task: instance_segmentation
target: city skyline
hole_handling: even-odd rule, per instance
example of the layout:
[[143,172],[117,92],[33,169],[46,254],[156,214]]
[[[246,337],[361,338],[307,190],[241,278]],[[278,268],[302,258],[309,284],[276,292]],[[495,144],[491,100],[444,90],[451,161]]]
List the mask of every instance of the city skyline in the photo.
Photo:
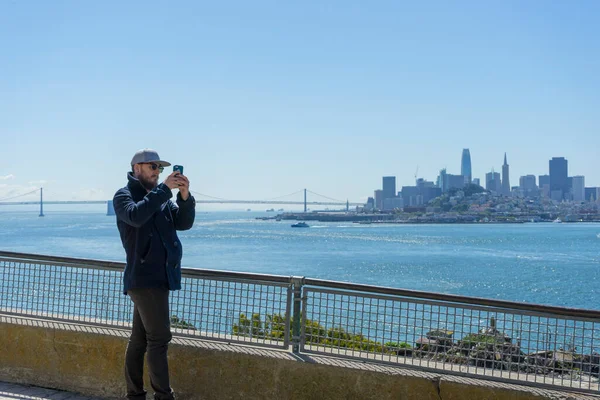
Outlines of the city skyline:
[[504,151],[510,160],[510,181],[514,187],[522,174],[545,175],[552,156],[568,158],[570,175],[585,175],[585,186],[600,186],[600,172],[597,166],[600,118],[600,79],[596,66],[600,64],[600,26],[596,23],[600,2],[582,0],[574,4],[541,2],[483,3],[472,1],[455,5],[436,0],[431,4],[384,1],[376,5],[336,1],[326,4],[312,0],[296,4],[202,3],[184,0],[173,5],[139,1],[87,3],[71,0],[47,2],[24,1],[0,2],[0,64],[4,70],[0,78],[0,137],[3,142],[0,163],[0,199],[43,186],[49,199],[108,199],[124,184],[132,155],[141,148],[155,148],[164,159],[184,166],[193,191],[223,198],[269,199],[307,188],[333,198],[364,202],[381,183],[381,176],[395,176],[397,188],[414,184],[414,173],[433,182],[444,167],[450,175],[461,173],[460,149],[470,148],[472,176],[485,184],[485,175],[493,168],[500,173]]
[[[376,189],[382,191],[382,200],[389,197],[391,193],[398,193],[401,188],[405,186],[413,186],[416,184],[415,179],[430,182],[436,182],[439,178],[439,174],[434,178],[418,175],[418,169],[416,170],[412,184],[399,184],[396,176],[390,175],[383,177],[382,190]],[[518,185],[509,185],[510,189],[521,186],[522,179],[528,177],[534,177],[536,186],[542,189],[542,184],[538,178],[545,176],[550,177],[553,160],[558,160],[563,159],[569,161],[564,157],[553,157],[548,161],[549,165],[548,170],[540,174],[519,174]],[[466,171],[470,171],[472,166],[470,148],[463,148],[462,155],[457,168],[461,170],[461,176]],[[507,160],[507,154],[505,151],[504,156],[504,163],[502,169],[502,174],[493,171],[496,169],[493,166],[490,171],[500,177],[499,189],[499,193],[506,195],[504,184],[504,167],[508,167]],[[16,178],[13,174],[6,176],[0,176],[0,193],[9,185],[2,183]],[[486,172],[481,179],[479,176],[470,176],[471,181],[478,180],[484,182],[480,185],[486,189],[487,183],[487,178],[490,172]],[[41,181],[31,183],[31,184],[26,190],[32,190],[36,188],[41,187],[45,184],[51,184],[51,182]],[[22,191],[19,193],[13,191],[0,197],[0,201],[6,197],[12,197],[27,193]],[[568,178],[585,178],[585,175],[575,174],[567,171]],[[73,198],[79,200],[107,200],[110,198],[103,198],[95,197],[87,198]],[[366,194],[358,200],[349,199],[353,201],[365,201],[372,195]],[[588,188],[600,186],[590,185],[585,180],[584,188]],[[57,199],[54,192],[50,191],[50,199]],[[442,168],[446,173],[451,174],[452,170],[448,171],[447,168]],[[548,181],[549,186],[553,187],[551,181]],[[348,199],[340,197],[341,201]],[[263,200],[252,198],[247,198],[253,200]],[[509,181],[511,176],[514,172],[509,175]],[[38,196],[36,193],[31,196]],[[465,161],[468,156],[468,162]],[[31,186],[36,184],[40,186]]]
[[[465,175],[466,171],[470,172],[472,166],[470,149],[464,147],[460,163],[461,175],[465,176],[466,179],[468,175],[469,180],[480,179],[482,178],[471,174]],[[510,177],[516,175],[509,167],[507,152],[504,152],[504,161],[502,165],[501,183],[504,187],[504,171],[508,179],[508,187],[511,188],[516,187],[521,185],[510,185],[511,180]],[[546,171],[540,174],[526,173],[518,174],[519,179],[528,176],[535,176],[537,185],[537,181],[539,176],[547,175],[550,176],[552,160],[561,160],[570,161],[565,157],[553,157],[548,159],[549,165]],[[585,175],[577,174],[573,175],[568,168],[565,172],[565,176],[573,177],[578,176],[583,176]],[[495,172],[496,168],[491,167],[489,171],[485,172],[484,176],[490,172]],[[427,177],[419,175],[414,178],[429,179],[432,177]],[[447,173],[451,173],[454,171],[445,167],[439,170],[445,169]],[[596,186],[586,184],[586,187]],[[408,185],[398,185],[401,186],[410,186]],[[502,191],[506,190],[503,186]]]
[[537,198],[548,198],[558,202],[566,201],[583,202],[594,198],[593,193],[597,194],[600,188],[586,185],[585,176],[575,175],[569,176],[568,161],[565,157],[552,157],[548,162],[548,173],[536,176],[532,174],[520,175],[517,186],[510,185],[510,168],[506,151],[502,167],[502,173],[495,172],[494,168],[485,174],[484,184],[480,185],[480,179],[471,177],[471,156],[469,148],[463,148],[460,164],[461,175],[452,174],[445,168],[441,169],[435,181],[428,181],[426,177],[420,177],[415,173],[415,181],[413,185],[400,185],[401,189],[396,192],[396,176],[383,176],[382,181],[382,189],[375,189],[372,196],[365,202],[367,209],[377,209],[387,211],[408,206],[421,206],[453,189],[465,189],[473,183],[480,186],[490,192],[507,197],[514,196]]

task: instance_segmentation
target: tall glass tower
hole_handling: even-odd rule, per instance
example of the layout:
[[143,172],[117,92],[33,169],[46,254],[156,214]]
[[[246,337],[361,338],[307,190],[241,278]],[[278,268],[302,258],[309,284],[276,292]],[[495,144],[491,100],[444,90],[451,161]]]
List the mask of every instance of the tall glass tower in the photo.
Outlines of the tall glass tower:
[[465,183],[470,184],[472,181],[472,175],[471,160],[470,153],[469,149],[463,149],[462,155],[461,166],[461,173],[465,178]]

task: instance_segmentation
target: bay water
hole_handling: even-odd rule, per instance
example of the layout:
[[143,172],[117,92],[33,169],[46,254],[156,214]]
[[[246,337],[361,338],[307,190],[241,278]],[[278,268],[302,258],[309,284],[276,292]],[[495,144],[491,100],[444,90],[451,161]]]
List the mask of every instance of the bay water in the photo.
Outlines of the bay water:
[[[600,224],[562,223],[443,225],[400,225],[309,222],[310,228],[291,228],[291,221],[262,221],[255,218],[275,214],[263,212],[205,212],[198,210],[195,225],[191,230],[179,233],[184,249],[183,267],[301,276],[391,287],[578,308],[598,309],[600,300]],[[105,206],[89,205],[70,209],[65,206],[48,206],[42,219],[33,206],[1,206],[0,211],[0,250],[116,261],[124,261],[125,253],[121,244],[114,217],[106,215]]]

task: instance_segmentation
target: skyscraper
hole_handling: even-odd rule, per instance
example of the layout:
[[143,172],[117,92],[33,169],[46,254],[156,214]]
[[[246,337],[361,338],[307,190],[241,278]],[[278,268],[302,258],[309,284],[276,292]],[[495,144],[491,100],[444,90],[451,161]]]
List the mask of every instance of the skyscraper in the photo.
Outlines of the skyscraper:
[[548,175],[541,175],[538,177],[539,187],[541,188],[545,185],[550,185],[550,176]]
[[536,175],[526,175],[520,177],[519,184],[520,189],[522,194],[526,197],[532,197],[538,194],[538,189],[536,183]]
[[542,196],[546,197],[550,197],[550,176],[548,175],[541,175],[538,177],[539,187]]
[[379,210],[383,210],[383,199],[384,201],[383,195],[383,191],[381,190],[375,190],[374,192],[375,208]]
[[577,202],[581,202],[585,201],[585,180],[584,176],[575,176],[572,180],[573,184],[572,185],[572,191],[573,201]]
[[500,173],[494,172],[493,168],[491,172],[486,174],[486,190],[494,192],[498,194],[500,194],[501,190],[502,190],[501,179]]
[[565,158],[561,157],[554,157],[549,161],[550,183],[550,187],[551,197],[555,200],[559,201],[563,199],[565,194],[568,192],[568,162]]
[[461,163],[461,173],[465,178],[465,183],[469,185],[472,181],[472,172],[470,152],[469,149],[463,149]]
[[504,158],[504,163],[502,169],[502,194],[507,196],[510,195],[511,190],[509,176],[509,166],[507,162],[507,157],[506,152]]
[[585,190],[585,201],[591,202],[595,202],[597,190],[599,188],[593,187],[587,187],[583,190]]
[[396,197],[396,177],[394,176],[386,176],[382,178],[383,199]]
[[466,177],[462,175],[456,175],[448,174],[445,168],[441,170],[437,180],[437,185],[441,188],[443,193],[445,193],[451,189],[464,189],[465,185]]

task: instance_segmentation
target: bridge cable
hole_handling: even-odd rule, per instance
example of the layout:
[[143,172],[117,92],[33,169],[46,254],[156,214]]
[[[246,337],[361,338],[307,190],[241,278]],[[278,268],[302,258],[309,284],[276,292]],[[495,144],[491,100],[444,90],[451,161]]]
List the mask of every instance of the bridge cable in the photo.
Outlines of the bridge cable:
[[39,188],[37,189],[36,189],[27,193],[22,194],[5,198],[0,199],[0,203],[1,202],[17,198],[25,196],[36,192],[40,190]]
[[191,193],[199,195],[203,197],[207,197],[212,199],[226,201],[230,201],[227,199],[221,198],[208,195],[203,194],[195,191],[190,190]]
[[328,197],[315,192],[311,191],[307,189],[307,192],[311,192],[309,193],[322,197],[326,199],[331,200],[336,202],[345,203],[345,201]]
[[283,196],[273,197],[275,198],[265,199],[261,201],[271,201],[280,199],[285,197],[289,197],[297,194],[303,192],[303,190],[300,190]]

